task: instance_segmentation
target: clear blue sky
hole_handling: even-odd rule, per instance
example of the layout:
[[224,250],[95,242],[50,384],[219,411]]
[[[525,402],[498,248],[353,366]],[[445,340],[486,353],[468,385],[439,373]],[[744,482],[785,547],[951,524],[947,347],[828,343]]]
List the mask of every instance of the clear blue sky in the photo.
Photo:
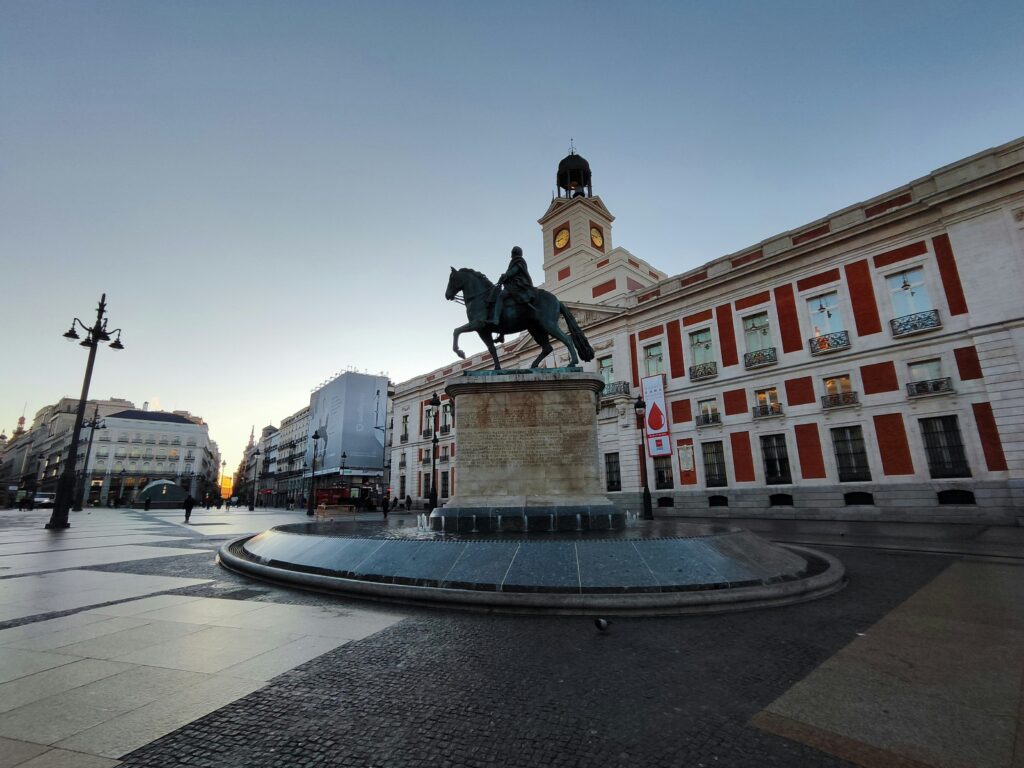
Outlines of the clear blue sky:
[[236,464],[250,427],[278,421],[307,402],[310,388],[345,366],[388,373],[400,381],[450,359],[450,330],[465,317],[442,297],[450,264],[501,273],[512,245],[521,244],[535,273],[542,272],[538,219],[549,203],[555,168],[572,138],[593,167],[595,189],[617,217],[615,243],[674,274],[908,181],[949,162],[1024,134],[1024,2],[983,2],[345,3],[337,2],[53,2],[1,0],[0,5],[0,260],[6,329],[0,339],[0,426],[9,434],[20,414],[79,392],[86,351],[60,338],[74,315],[87,319],[106,290],[113,324],[124,328],[125,352],[100,351],[91,393],[191,410],[206,418],[230,465]]

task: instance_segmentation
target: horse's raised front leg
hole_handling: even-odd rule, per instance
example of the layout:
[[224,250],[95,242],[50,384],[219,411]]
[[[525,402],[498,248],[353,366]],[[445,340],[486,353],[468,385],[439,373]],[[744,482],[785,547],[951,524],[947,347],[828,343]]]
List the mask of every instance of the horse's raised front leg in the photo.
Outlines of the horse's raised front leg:
[[453,332],[453,350],[460,358],[465,359],[465,353],[459,348],[458,343],[459,338],[462,333],[473,331],[480,332],[485,324],[479,321],[474,321],[458,327]]
[[486,346],[488,351],[490,354],[494,363],[494,370],[501,370],[500,363],[492,337],[491,331],[477,330],[479,336]]

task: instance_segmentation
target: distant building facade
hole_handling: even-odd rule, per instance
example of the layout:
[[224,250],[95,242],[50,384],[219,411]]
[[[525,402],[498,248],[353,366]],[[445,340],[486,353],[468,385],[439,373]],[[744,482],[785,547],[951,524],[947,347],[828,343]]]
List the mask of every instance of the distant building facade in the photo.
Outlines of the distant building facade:
[[[87,504],[130,503],[147,484],[159,479],[171,479],[198,497],[216,486],[220,463],[219,450],[208,434],[208,427],[202,419],[184,411],[166,412],[139,410],[128,400],[114,398],[106,400],[89,400],[86,407],[87,426],[83,428],[78,447],[76,488]],[[5,488],[16,487],[25,492],[54,493],[68,456],[78,403],[74,398],[65,398],[38,411],[30,429],[21,432],[5,446],[0,467]],[[89,426],[97,412],[99,429]]]
[[[559,169],[559,193],[541,219],[545,286],[570,306],[596,351],[596,360],[583,366],[606,379],[599,416],[601,461],[607,493],[622,507],[636,510],[646,481],[662,514],[809,517],[873,520],[1014,521],[1024,504],[1024,315],[1019,291],[1024,283],[1024,142],[1023,138],[959,161],[903,186],[672,277],[612,243],[612,214],[590,188],[590,165],[571,154]],[[428,406],[433,391],[442,396],[446,379],[491,365],[486,354],[446,365],[396,386],[391,454],[396,490],[423,502],[435,482],[442,502],[457,491],[458,429],[446,400],[437,413]],[[647,375],[663,378],[672,455],[652,458],[643,448],[633,407]],[[526,334],[501,348],[502,367],[526,367],[539,350]],[[545,366],[565,365],[569,357],[558,344]],[[431,475],[431,440],[435,426],[440,438]]]

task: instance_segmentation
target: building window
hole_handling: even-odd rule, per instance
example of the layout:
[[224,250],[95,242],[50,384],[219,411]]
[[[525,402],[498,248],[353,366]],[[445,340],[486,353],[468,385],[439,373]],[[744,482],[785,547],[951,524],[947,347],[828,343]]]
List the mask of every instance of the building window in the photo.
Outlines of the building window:
[[449,496],[449,471],[442,471],[440,474],[440,498],[446,498]]
[[694,332],[689,334],[690,340],[691,358],[695,365],[700,365],[715,362],[710,329],[703,330]]
[[908,395],[913,397],[954,391],[951,377],[942,377],[942,370],[941,359],[937,358],[909,363],[908,368],[909,381],[907,385]]
[[781,433],[772,435],[765,435],[760,437],[766,484],[788,484],[792,482],[785,438]]
[[431,476],[429,472],[423,474],[423,482],[422,486],[423,490],[423,497],[427,499],[430,495]]
[[746,348],[748,352],[760,351],[773,347],[769,327],[767,312],[763,312],[743,318],[743,324]]
[[822,407],[827,408],[838,407],[858,404],[858,398],[857,393],[853,391],[851,378],[847,373],[835,376],[827,377],[823,380],[826,395],[822,396]]
[[720,413],[719,412],[716,399],[707,399],[698,401],[697,406],[698,410],[697,419],[697,425],[701,426],[721,423]]
[[407,493],[406,488],[406,476],[401,474],[399,485],[399,497],[400,501],[404,502],[405,497]]
[[404,440],[408,440],[409,434],[409,415],[402,415],[402,427],[401,438]]
[[614,377],[613,358],[609,356],[598,359],[598,366],[599,372],[606,386],[613,383]]
[[662,345],[659,343],[644,347],[644,365],[647,377],[663,373],[663,362]]
[[621,491],[621,477],[618,451],[604,454],[605,464],[606,486],[606,491]]
[[812,336],[817,337],[839,332],[844,330],[842,318],[838,308],[838,295],[835,291],[807,299],[807,310]]
[[663,456],[659,457],[654,457],[655,485],[655,489],[670,489],[674,488],[672,463],[671,456]]
[[872,480],[861,426],[850,426],[831,429],[833,443],[840,482],[863,481]]
[[893,316],[898,318],[921,312],[925,312],[933,308],[924,282],[923,268],[918,267],[887,276],[886,280],[892,304]]
[[920,424],[931,477],[938,478],[970,477],[971,473],[968,465],[960,432],[957,417],[947,416],[921,419]]
[[707,487],[722,487],[727,485],[727,481],[723,443],[718,441],[701,444],[705,474],[705,482]]
[[778,392],[776,386],[755,391],[755,398],[756,404],[753,410],[753,416],[758,417],[776,415],[780,415],[782,411],[778,396]]

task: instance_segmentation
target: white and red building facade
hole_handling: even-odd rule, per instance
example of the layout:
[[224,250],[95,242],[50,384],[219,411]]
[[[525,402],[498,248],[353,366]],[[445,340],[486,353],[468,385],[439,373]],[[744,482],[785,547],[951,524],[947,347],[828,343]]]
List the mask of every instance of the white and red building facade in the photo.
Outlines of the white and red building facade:
[[[661,514],[809,517],[851,519],[1014,522],[1024,515],[1024,310],[1024,138],[945,166],[925,177],[671,278],[612,242],[612,216],[598,196],[558,197],[540,220],[544,241],[545,287],[570,305],[597,353],[586,369],[601,372],[607,383],[599,419],[607,494],[624,508],[637,509],[645,478]],[[490,367],[484,354],[397,385],[394,404],[393,486],[420,500],[429,493],[431,418],[440,430],[434,477],[442,500],[456,491],[458,430],[445,406],[435,416],[428,412],[431,394],[465,369]],[[653,458],[644,451],[633,408],[644,376],[663,376],[672,455]],[[524,367],[538,352],[528,336],[508,342],[502,351],[502,367]],[[545,365],[564,365],[568,356],[558,347]]]

